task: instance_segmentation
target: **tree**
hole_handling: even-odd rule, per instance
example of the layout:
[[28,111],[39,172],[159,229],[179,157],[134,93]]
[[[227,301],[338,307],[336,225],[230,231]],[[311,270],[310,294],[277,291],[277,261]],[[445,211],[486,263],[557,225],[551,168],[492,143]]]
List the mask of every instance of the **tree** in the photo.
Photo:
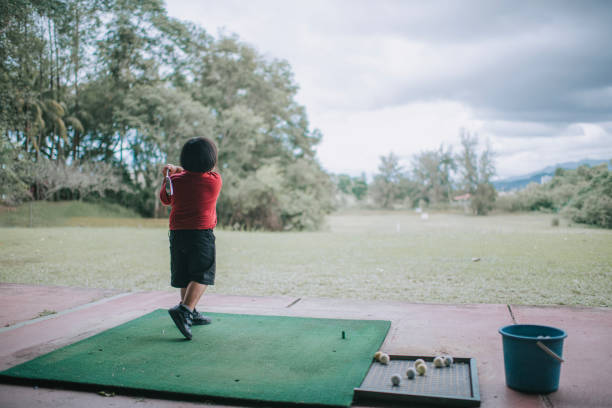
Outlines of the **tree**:
[[425,151],[418,154],[413,158],[413,171],[414,179],[419,189],[417,200],[423,200],[429,203],[434,204],[450,201],[452,189],[451,171],[455,171],[457,167],[453,157],[451,147],[445,150],[442,144],[438,150]]
[[479,171],[478,177],[479,183],[490,184],[491,178],[496,174],[496,170],[494,160],[495,154],[492,150],[489,141],[487,140],[484,150],[481,153],[479,160],[478,173]]
[[245,105],[237,105],[224,112],[222,116],[218,117],[214,131],[219,152],[219,168],[223,171],[230,171],[238,177],[243,177],[255,171],[267,163],[268,159],[259,155],[259,151],[266,138],[263,128],[263,119]]
[[[219,219],[221,223],[242,228],[293,229],[311,229],[320,224],[323,214],[331,210],[332,186],[329,176],[323,172],[315,157],[314,147],[321,141],[320,131],[310,129],[304,107],[297,104],[294,99],[298,89],[289,66],[285,61],[267,61],[251,47],[242,43],[234,36],[221,36],[216,42],[197,30],[190,47],[197,50],[193,59],[185,60],[180,72],[172,74],[177,84],[188,83],[193,78],[188,88],[195,100],[210,108],[216,120],[215,135],[219,150],[219,168],[225,181],[219,204]],[[295,169],[304,169],[304,174],[298,177],[295,173]]]
[[461,187],[464,191],[473,195],[476,191],[478,184],[478,158],[476,150],[478,143],[478,139],[476,135],[470,135],[470,133],[462,129],[460,133],[460,139],[462,150],[457,156],[456,159],[460,175],[460,179]]
[[140,187],[149,197],[151,212],[155,217],[161,215],[157,189],[159,188],[159,170],[168,160],[177,163],[182,145],[189,139],[195,137],[204,137],[213,138],[214,119],[208,109],[192,99],[190,95],[181,91],[161,86],[143,85],[132,88],[125,98],[123,111],[117,113],[117,117],[123,128],[131,130],[126,132],[128,146],[132,154],[133,163],[132,172],[134,180],[142,180]]
[[75,199],[80,200],[89,198],[93,195],[97,198],[103,197],[109,192],[115,193],[126,190],[126,186],[122,182],[117,170],[110,165],[102,162],[95,163],[89,162],[81,163],[75,162],[69,165],[62,162],[58,162],[46,159],[42,159],[33,164],[31,170],[26,178],[29,183],[37,186],[40,199],[49,199],[56,196],[66,199]]
[[472,195],[470,205],[474,213],[478,215],[485,215],[493,209],[497,194],[496,191],[491,183],[479,183],[475,192],[476,193]]
[[495,174],[495,168],[493,160],[494,155],[488,143],[479,158],[477,151],[478,143],[478,139],[477,135],[469,135],[471,134],[463,129],[460,134],[462,150],[456,159],[461,176],[461,185],[464,192],[471,194],[471,207],[474,214],[481,215],[486,215],[493,207],[496,197],[496,192],[490,181],[491,177]]
[[351,189],[352,187],[353,181],[351,176],[347,174],[339,174],[337,177],[337,181],[336,183],[338,188],[342,193],[349,194],[351,193]]
[[30,185],[25,181],[25,176],[30,173],[29,168],[31,164],[24,159],[24,155],[20,148],[11,146],[9,142],[4,136],[0,136],[0,179],[3,181],[0,184],[0,200],[3,204],[14,205],[24,200],[31,198]]
[[361,201],[366,195],[368,190],[368,186],[366,177],[365,173],[358,177],[352,177],[347,174],[340,174],[335,177],[336,186],[341,193],[354,196],[356,200]]
[[379,173],[375,175],[371,188],[371,192],[375,202],[383,208],[391,208],[392,206],[400,196],[400,183],[404,178],[402,166],[399,163],[399,158],[391,152],[389,155],[380,157],[381,162],[378,167]]
[[368,191],[368,186],[366,176],[364,172],[360,177],[355,177],[352,181],[351,192],[360,202],[367,195]]

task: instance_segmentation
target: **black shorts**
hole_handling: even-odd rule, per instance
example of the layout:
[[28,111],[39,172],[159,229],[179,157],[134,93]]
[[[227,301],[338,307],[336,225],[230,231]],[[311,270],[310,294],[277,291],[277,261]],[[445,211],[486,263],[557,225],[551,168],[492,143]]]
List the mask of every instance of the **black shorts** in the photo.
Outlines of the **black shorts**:
[[211,228],[207,230],[171,230],[169,233],[171,264],[171,286],[177,288],[185,288],[192,281],[207,285],[214,285],[215,273],[216,266],[215,261],[215,237]]

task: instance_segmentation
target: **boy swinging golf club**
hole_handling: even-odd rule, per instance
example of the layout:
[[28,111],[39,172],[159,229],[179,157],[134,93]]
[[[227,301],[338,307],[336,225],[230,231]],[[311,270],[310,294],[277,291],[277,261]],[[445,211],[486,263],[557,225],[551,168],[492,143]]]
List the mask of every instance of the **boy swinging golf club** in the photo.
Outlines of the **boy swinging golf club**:
[[213,285],[215,277],[215,238],[213,230],[217,223],[216,204],[222,185],[221,175],[214,170],[217,162],[217,147],[210,139],[200,137],[188,140],[183,147],[180,156],[180,167],[168,164],[162,169],[164,179],[160,193],[161,202],[172,207],[169,219],[169,233],[171,264],[171,287],[180,288],[180,303],[167,311],[179,330],[188,340],[192,338],[191,325],[211,324],[211,319],[196,310],[196,306],[208,285]]

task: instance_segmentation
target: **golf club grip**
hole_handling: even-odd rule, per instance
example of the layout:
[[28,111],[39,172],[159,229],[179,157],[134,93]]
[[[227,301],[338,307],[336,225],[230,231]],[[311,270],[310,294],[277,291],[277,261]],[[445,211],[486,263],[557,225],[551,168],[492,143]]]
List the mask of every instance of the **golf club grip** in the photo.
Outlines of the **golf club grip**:
[[167,168],[166,175],[166,179],[168,183],[169,189],[170,187],[170,191],[169,195],[173,196],[173,187],[171,179],[169,175],[169,171]]

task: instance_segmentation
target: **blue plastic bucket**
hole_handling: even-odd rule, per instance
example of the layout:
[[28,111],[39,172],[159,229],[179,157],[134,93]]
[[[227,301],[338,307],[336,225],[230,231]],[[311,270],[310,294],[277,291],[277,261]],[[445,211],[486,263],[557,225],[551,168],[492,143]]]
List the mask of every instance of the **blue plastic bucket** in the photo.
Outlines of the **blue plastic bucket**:
[[516,390],[531,393],[539,393],[543,394],[557,391],[559,384],[561,362],[545,351],[536,343],[540,342],[557,356],[562,357],[563,341],[567,336],[566,332],[558,328],[536,325],[509,325],[498,330],[502,337],[506,382],[507,386]]

